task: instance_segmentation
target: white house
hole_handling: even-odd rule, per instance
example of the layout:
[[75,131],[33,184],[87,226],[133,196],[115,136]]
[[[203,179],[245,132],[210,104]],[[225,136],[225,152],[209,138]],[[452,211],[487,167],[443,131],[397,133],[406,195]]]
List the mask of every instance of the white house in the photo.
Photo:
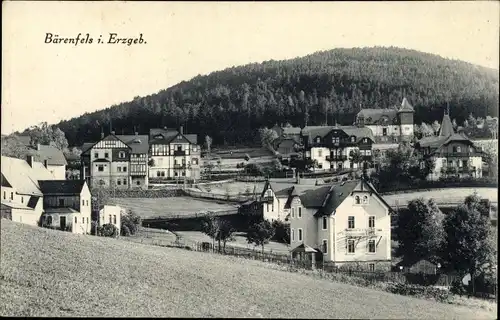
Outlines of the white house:
[[125,210],[122,208],[118,206],[105,205],[99,212],[99,226],[101,226],[105,224],[111,224],[115,225],[118,229],[118,234],[120,234],[121,230],[121,214],[125,214]]
[[302,244],[316,249],[321,253],[325,262],[330,262],[337,266],[344,264],[357,263],[365,265],[368,270],[382,269],[386,270],[390,268],[391,254],[391,208],[376,191],[372,185],[362,179],[308,189],[301,186],[295,186],[287,189],[288,196],[284,207],[289,209],[290,233],[290,242],[292,249]]
[[27,160],[1,156],[1,203],[2,217],[18,222],[36,226],[43,212],[43,194],[38,183],[39,180],[51,180],[55,179],[54,175],[41,163],[35,162],[33,156],[27,156]]
[[43,194],[43,202],[44,212],[41,219],[42,225],[64,230],[70,230],[74,233],[81,234],[90,234],[91,228],[91,192],[85,180],[49,180],[45,181],[39,181],[40,188]]

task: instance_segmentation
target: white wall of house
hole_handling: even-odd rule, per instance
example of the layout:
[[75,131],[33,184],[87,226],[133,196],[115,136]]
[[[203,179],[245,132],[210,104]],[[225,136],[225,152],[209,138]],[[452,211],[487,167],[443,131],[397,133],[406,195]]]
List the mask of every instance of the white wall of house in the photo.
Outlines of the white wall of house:
[[414,126],[411,124],[402,124],[401,127],[401,134],[405,136],[413,136],[414,134],[413,129],[414,131]]
[[52,174],[53,175],[55,180],[66,180],[66,166],[64,165],[48,165],[47,168]]
[[[40,197],[34,209],[28,208],[22,209],[16,208],[12,208],[11,212],[12,214],[12,221],[19,222],[27,224],[36,226],[42,214],[43,210],[43,199],[44,198]],[[1,187],[1,196],[2,202],[7,204],[12,203],[16,205],[26,207],[30,199],[30,195],[17,194],[15,188]]]
[[328,148],[322,147],[315,147],[311,148],[311,160],[316,160],[318,163],[319,167],[315,169],[320,169],[326,170],[330,169],[330,162],[326,160],[326,157],[330,155],[330,151]]
[[[458,159],[451,158],[449,159],[445,157],[434,157],[435,162],[435,166],[433,171],[428,177],[429,180],[437,180],[444,175],[441,172],[443,168],[447,168],[450,162],[454,166],[458,168],[462,166],[461,162],[458,162]],[[475,167],[476,169],[475,177],[482,177],[482,157],[471,157],[467,158],[469,168]]]
[[120,234],[121,230],[121,216],[124,211],[122,207],[116,206],[110,206],[106,205],[103,209],[100,210],[99,215],[99,225],[102,226],[102,225],[111,223],[117,227]]
[[[377,195],[361,191],[354,191],[352,196],[348,196],[337,209],[335,214],[334,233],[334,255],[333,260],[337,263],[357,261],[377,261],[384,260],[386,261],[391,259],[391,226],[389,210],[382,202]],[[375,223],[373,236],[366,234],[369,229],[369,217],[374,216]],[[369,240],[375,240],[375,253],[369,253]],[[354,228],[347,231],[349,218],[350,216],[354,216]],[[354,240],[354,253],[348,253],[349,239]],[[355,204],[356,195],[360,197],[360,204]],[[367,203],[363,203],[363,199],[367,199]],[[354,238],[349,238],[350,233]]]
[[324,251],[323,243],[326,241],[326,252],[324,257],[324,261],[334,261],[334,232],[333,232],[335,225],[335,220],[334,216],[330,215],[316,218],[317,226],[317,243],[321,245],[319,248]]
[[476,177],[482,177],[482,157],[470,157],[469,159],[470,165],[471,167],[475,167],[476,169]]
[[271,196],[274,199],[270,202],[263,202],[263,218],[270,221],[275,220],[283,220],[286,216],[284,211],[284,207],[286,203],[287,197],[276,197],[276,196],[271,188],[268,188],[265,193],[265,197]]
[[[312,247],[317,247],[319,244],[317,240],[317,227],[316,218],[314,217],[315,209],[311,209],[303,207],[299,197],[294,197],[291,204],[290,213],[290,230],[291,234],[290,239],[290,244],[292,248],[294,248],[303,243]],[[300,231],[298,230],[302,230],[302,239],[299,238]]]
[[[390,137],[394,135],[399,136],[400,136],[401,133],[399,125],[389,125],[385,126],[379,125],[366,125],[366,127],[370,128],[375,136],[383,136],[384,130],[382,129],[386,128],[387,130],[387,136]],[[412,129],[413,131],[413,127],[412,125]]]

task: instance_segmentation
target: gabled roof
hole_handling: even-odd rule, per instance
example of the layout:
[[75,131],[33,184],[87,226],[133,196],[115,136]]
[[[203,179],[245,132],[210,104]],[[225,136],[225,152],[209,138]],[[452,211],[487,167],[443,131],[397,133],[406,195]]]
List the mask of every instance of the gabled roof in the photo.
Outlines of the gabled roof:
[[82,155],[88,152],[95,144],[95,142],[87,142],[89,143],[84,143],[81,148],[82,152]]
[[68,207],[63,207],[59,208],[48,208],[44,210],[44,214],[53,214],[55,213],[60,214],[64,214],[79,213],[78,211],[72,208]]
[[[181,135],[187,139],[190,143],[194,144],[198,144],[198,138],[197,134],[181,134],[175,129],[168,129],[152,128],[154,129],[150,129],[149,140],[150,138],[150,144],[155,143],[153,142],[158,142],[167,144],[174,140],[178,135]],[[163,137],[160,139],[155,138],[159,135]]]
[[357,115],[357,117],[363,117],[364,119],[364,123],[367,124],[372,124],[377,123],[380,121],[382,117],[387,117],[390,123],[391,122],[396,118],[396,117],[398,113],[398,110],[393,108],[387,108],[383,109],[362,109]]
[[43,180],[39,181],[40,189],[44,195],[56,195],[54,194],[63,195],[78,195],[80,194],[85,183],[85,180]]
[[323,137],[327,135],[334,127],[332,126],[307,126],[302,129],[302,132],[301,132],[303,136],[309,136],[309,139],[313,139],[318,136]]
[[371,129],[367,127],[347,126],[340,126],[339,128],[343,130],[348,136],[355,136],[356,138],[356,142],[358,142],[363,138],[370,138],[374,143],[375,139],[373,133]]
[[144,154],[149,152],[149,139],[148,135],[116,135],[117,138],[123,142],[128,146],[131,148],[131,153],[134,154]]
[[344,132],[349,136],[356,136],[356,142],[358,142],[363,138],[369,138],[373,141],[375,141],[373,133],[371,129],[367,127],[349,126],[311,126],[309,127],[305,127],[302,131],[302,136],[308,136],[308,141],[312,142],[314,138],[319,137],[323,138],[324,137],[333,130],[338,129],[342,130]]
[[283,132],[283,135],[299,135],[301,132],[301,128],[299,127],[284,127],[282,128]]
[[293,253],[299,252],[312,253],[317,252],[319,251],[315,249],[303,243],[299,245],[290,251]]
[[4,187],[12,188],[12,187],[5,176],[4,175],[2,172],[1,177],[1,186]]
[[18,194],[31,195],[42,195],[41,191],[38,184],[38,180],[49,180],[54,179],[53,174],[42,164],[38,162],[33,162],[33,168],[24,160],[3,156],[1,158],[1,172],[3,176],[16,191]]
[[47,145],[39,145],[37,150],[39,154],[41,161],[47,160],[48,164],[51,165],[67,165],[67,161],[65,157],[63,152],[56,147],[55,146]]

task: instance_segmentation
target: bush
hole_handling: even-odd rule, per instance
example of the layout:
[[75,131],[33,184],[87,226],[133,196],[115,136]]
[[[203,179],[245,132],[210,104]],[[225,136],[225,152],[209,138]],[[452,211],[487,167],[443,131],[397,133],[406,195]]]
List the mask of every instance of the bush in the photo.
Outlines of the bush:
[[107,223],[109,224],[104,224],[101,228],[101,235],[105,237],[117,237],[118,235],[118,228],[113,224],[111,224]]
[[387,288],[386,288],[389,292],[402,295],[412,296],[424,298],[431,298],[437,301],[442,302],[447,302],[450,297],[449,291],[430,286],[421,286],[412,284],[394,283],[388,283]]
[[123,225],[121,229],[121,235],[124,236],[130,236],[131,234],[130,230],[127,225]]
[[462,282],[458,279],[456,280],[455,280],[451,283],[450,292],[450,293],[462,296],[463,295],[464,295],[468,292]]
[[121,220],[121,234],[122,236],[126,236],[125,232],[127,232],[124,230],[128,230],[129,234],[128,235],[134,235],[138,230],[141,225],[142,219],[141,221],[141,217],[131,210],[129,210],[126,215],[122,215]]
[[273,239],[274,240],[281,243],[289,244],[290,242],[290,226],[286,224],[281,221],[276,220],[272,222],[272,226],[274,227],[275,231],[275,233]]

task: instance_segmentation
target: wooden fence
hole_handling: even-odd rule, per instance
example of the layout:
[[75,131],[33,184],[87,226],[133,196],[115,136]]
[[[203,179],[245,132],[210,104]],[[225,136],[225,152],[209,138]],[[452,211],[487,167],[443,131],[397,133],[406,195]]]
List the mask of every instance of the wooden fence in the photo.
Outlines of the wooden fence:
[[162,221],[166,221],[180,219],[188,219],[199,218],[207,216],[217,216],[234,215],[238,213],[238,209],[228,209],[230,210],[209,211],[205,212],[201,212],[189,214],[183,214],[163,216],[151,217],[146,218],[142,219],[142,222],[155,221],[155,222]]

